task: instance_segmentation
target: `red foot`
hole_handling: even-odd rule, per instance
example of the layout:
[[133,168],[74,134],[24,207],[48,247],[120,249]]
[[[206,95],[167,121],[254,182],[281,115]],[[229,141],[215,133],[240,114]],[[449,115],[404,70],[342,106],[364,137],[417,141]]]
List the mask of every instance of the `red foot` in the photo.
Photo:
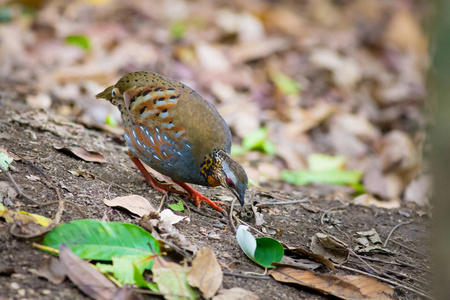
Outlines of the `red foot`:
[[184,193],[173,188],[173,184],[171,183],[162,183],[153,178],[148,172],[138,158],[133,156],[128,152],[130,158],[133,162],[138,168],[144,176],[145,178],[144,180],[148,182],[152,187],[154,189],[166,195],[167,195],[167,191],[170,192],[182,195]]
[[220,212],[226,216],[227,216],[227,212],[225,210],[218,206],[219,205],[227,205],[227,203],[225,203],[217,201],[212,201],[185,183],[176,180],[172,180],[188,192],[188,196],[194,200],[197,205],[198,209],[200,209],[201,202],[205,202],[209,204],[212,208]]

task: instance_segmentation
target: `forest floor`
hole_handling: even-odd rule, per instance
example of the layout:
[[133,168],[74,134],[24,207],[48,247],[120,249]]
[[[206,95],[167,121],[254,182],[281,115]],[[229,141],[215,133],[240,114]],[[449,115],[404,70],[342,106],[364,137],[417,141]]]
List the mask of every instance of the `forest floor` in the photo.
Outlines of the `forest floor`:
[[[77,124],[58,122],[42,111],[32,110],[25,111],[13,102],[2,102],[0,113],[0,145],[10,153],[19,155],[24,158],[11,163],[10,174],[25,193],[40,203],[57,201],[55,190],[39,172],[38,167],[60,191],[62,199],[74,202],[91,219],[137,223],[139,219],[127,211],[106,206],[102,200],[132,194],[142,195],[157,208],[162,198],[161,194],[152,190],[146,183],[141,182],[142,176],[128,158],[125,147],[109,134]],[[386,247],[392,254],[373,253],[357,257],[352,254],[345,266],[375,274],[371,268],[379,269],[381,277],[392,278],[405,285],[429,294],[431,281],[429,251],[430,212],[411,203],[394,210],[353,204],[347,199],[330,199],[334,188],[326,185],[294,186],[278,183],[271,183],[259,188],[250,187],[247,193],[247,206],[236,208],[238,217],[257,229],[291,247],[309,249],[312,236],[318,232],[332,235],[347,244],[351,250],[357,246],[357,232],[376,230],[383,242],[390,236]],[[43,239],[20,239],[10,235],[10,225],[0,221],[0,273],[1,299],[82,299],[87,297],[69,280],[57,285],[37,276],[35,272],[47,254],[32,247],[33,242],[39,242]],[[190,222],[180,222],[174,226],[193,244],[199,249],[204,246],[212,247],[220,264],[234,274],[245,274],[251,272],[263,273],[263,269],[252,262],[240,249],[226,219],[208,207],[202,206],[205,215],[194,212],[194,204],[184,201],[191,209],[185,214],[189,216]],[[226,275],[223,282],[223,288],[240,287],[255,293],[262,299],[324,299],[329,297],[309,289],[280,283],[268,276],[250,278]],[[55,146],[76,144],[101,153],[106,157],[107,163],[87,162],[58,151]],[[58,209],[57,205],[40,208],[28,205],[25,199],[19,197],[11,199],[15,208],[53,218]],[[198,187],[200,191],[214,200],[228,198],[228,193],[221,188],[213,189]],[[396,299],[418,299],[419,295],[403,287],[394,287]],[[66,206],[61,221],[66,222],[83,218],[72,206]],[[262,225],[256,225],[252,206],[263,219]],[[179,202],[179,195],[171,195],[164,205]],[[83,170],[87,177],[72,175],[70,170]],[[337,274],[358,274],[338,267]],[[284,204],[285,201],[308,200],[304,203]],[[0,173],[0,181],[10,184],[8,178]],[[324,266],[315,271],[330,272]]]

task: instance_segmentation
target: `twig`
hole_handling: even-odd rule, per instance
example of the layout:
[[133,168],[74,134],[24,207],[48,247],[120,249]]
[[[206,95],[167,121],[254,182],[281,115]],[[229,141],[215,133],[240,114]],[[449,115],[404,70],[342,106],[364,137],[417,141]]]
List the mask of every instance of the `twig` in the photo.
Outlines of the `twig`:
[[378,280],[386,282],[397,287],[400,287],[420,295],[428,299],[433,299],[432,297],[419,290],[412,288],[400,283],[375,275],[356,269],[349,267],[341,265],[334,265],[337,267],[346,270],[354,272],[361,274],[378,279]]
[[165,192],[161,194],[163,194],[163,196],[161,200],[160,204],[157,210],[158,214],[160,212],[164,203],[167,198],[168,201],[168,194],[169,193]]
[[383,245],[384,248],[386,248],[388,242],[391,236],[396,229],[402,225],[404,225],[412,223],[412,221],[408,221],[410,222],[400,223],[393,227],[385,241]]
[[244,278],[255,279],[261,279],[266,280],[271,279],[271,277],[267,275],[257,275],[239,274],[227,271],[223,271],[223,274],[228,276],[232,276]]
[[261,205],[279,205],[294,204],[299,203],[312,202],[309,199],[305,198],[306,199],[297,200],[287,201],[273,202],[269,202],[261,203]]
[[409,264],[398,259],[396,259],[396,263],[400,264],[401,265],[407,266],[409,267],[418,269],[424,272],[426,272],[434,274],[435,272],[432,271],[432,270],[424,268]]
[[241,220],[240,221],[240,222],[254,230],[258,233],[262,235],[263,236],[265,236],[265,234],[249,224]]
[[235,198],[231,203],[229,214],[229,223],[232,229],[234,234],[236,234],[236,229],[234,224],[233,219],[234,206],[237,199]]
[[88,172],[89,175],[93,177],[95,178],[93,179],[98,179],[103,182],[114,186],[128,193],[130,193],[130,190],[126,189],[128,188],[123,187],[120,185],[108,180],[102,178],[92,173]]
[[352,250],[349,247],[348,249],[353,256],[357,258],[367,266],[374,272],[379,275],[383,274],[381,273],[383,272],[379,272],[381,271],[375,269],[369,264],[365,261],[364,260],[362,257],[357,254]]
[[86,216],[79,206],[72,202],[67,200],[62,200],[59,190],[50,178],[38,167],[33,163],[31,161],[27,160],[19,154],[17,153],[13,153],[18,156],[23,160],[29,165],[36,169],[46,180],[55,190],[57,194],[58,200],[57,202],[52,202],[38,205],[41,207],[44,207],[48,205],[52,205],[58,203],[59,205],[59,209],[55,217],[56,224],[59,224],[64,208],[64,204],[67,203],[69,204],[77,210],[83,218],[86,218]]
[[338,207],[332,208],[328,210],[323,213],[320,219],[321,223],[322,226],[324,223],[324,218],[327,213],[334,211],[343,209],[347,207],[348,206],[340,206],[342,207]]
[[[64,203],[70,205],[77,210],[77,211],[83,218],[87,218],[86,214],[84,213],[78,205],[68,200],[63,200]],[[55,201],[46,203],[40,205],[41,208],[44,207],[52,205],[58,204],[61,202],[59,201]]]
[[425,257],[428,257],[428,255],[422,253],[409,247],[394,240],[392,240],[392,242],[400,246],[417,254],[421,255]]
[[13,185],[19,195],[20,196],[21,196],[30,202],[38,206],[40,206],[40,204],[34,200],[29,196],[23,192],[19,186],[17,184],[12,176],[9,172],[9,171],[5,169],[2,165],[0,165],[0,169],[8,178]]

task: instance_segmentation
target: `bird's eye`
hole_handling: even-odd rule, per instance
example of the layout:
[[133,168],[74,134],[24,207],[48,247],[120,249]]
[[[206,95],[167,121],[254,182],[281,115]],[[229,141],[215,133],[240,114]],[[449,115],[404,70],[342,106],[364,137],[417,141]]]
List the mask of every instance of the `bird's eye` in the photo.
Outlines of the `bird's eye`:
[[228,177],[226,181],[227,183],[227,184],[230,188],[234,188],[235,186],[234,182],[230,179]]

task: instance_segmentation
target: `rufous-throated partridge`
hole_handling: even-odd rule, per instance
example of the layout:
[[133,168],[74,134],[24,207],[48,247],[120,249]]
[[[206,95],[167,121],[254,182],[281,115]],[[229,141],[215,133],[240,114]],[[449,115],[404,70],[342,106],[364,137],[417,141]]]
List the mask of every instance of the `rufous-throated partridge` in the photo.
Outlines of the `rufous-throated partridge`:
[[212,201],[185,183],[189,183],[207,186],[223,186],[231,191],[243,206],[248,181],[246,173],[240,164],[231,159],[229,155],[231,147],[231,134],[227,125],[214,106],[201,97],[198,93],[184,84],[155,73],[145,72],[136,72],[125,75],[114,85],[107,88],[95,97],[106,99],[119,108],[122,118],[125,131],[124,135],[129,151],[129,156],[153,188],[166,194],[166,191],[182,194],[183,193],[173,188],[172,184],[159,182],[148,173],[141,161],[160,173],[170,177],[174,182],[181,186],[196,203],[199,208],[201,201],[207,202],[213,208],[225,214],[225,210],[217,205],[225,205],[221,202]]

